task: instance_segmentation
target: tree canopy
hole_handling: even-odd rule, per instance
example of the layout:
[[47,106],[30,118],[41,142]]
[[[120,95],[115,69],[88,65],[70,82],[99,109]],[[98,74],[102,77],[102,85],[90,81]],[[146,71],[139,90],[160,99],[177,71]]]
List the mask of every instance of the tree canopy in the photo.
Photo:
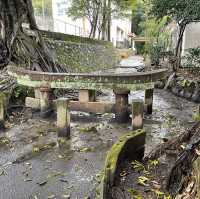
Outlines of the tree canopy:
[[130,11],[135,7],[138,0],[71,0],[69,9],[68,10],[68,14],[74,18],[75,19],[81,18],[83,17],[87,18],[90,23],[91,27],[91,31],[90,36],[94,37],[96,36],[96,32],[98,29],[98,35],[102,34],[102,39],[106,39],[106,37],[109,41],[109,32],[112,17],[116,16],[121,17],[126,17],[129,15],[131,18],[131,13]]
[[[0,0],[0,67],[4,67],[11,62],[15,63],[17,65],[23,66],[35,70],[57,72],[67,71],[58,64],[56,60],[48,49],[39,31],[35,20],[33,8],[31,0],[11,0],[7,1],[3,0]],[[25,24],[30,27],[28,29],[23,25]]]
[[200,1],[198,0],[161,0],[163,1],[157,0],[151,0],[152,6],[151,12],[156,16],[156,17],[161,18],[164,16],[168,16],[172,17],[172,19],[176,20],[178,24],[185,23],[189,23],[195,21],[199,21],[200,19]]
[[181,62],[181,58],[182,46],[183,37],[187,24],[194,22],[200,21],[200,1],[198,0],[161,0],[163,1],[157,0],[150,0],[152,6],[151,8],[151,12],[157,19],[161,19],[165,16],[167,16],[171,17],[171,19],[176,21],[179,26],[179,36],[176,47],[175,52],[176,61],[175,66],[176,68],[180,66]]

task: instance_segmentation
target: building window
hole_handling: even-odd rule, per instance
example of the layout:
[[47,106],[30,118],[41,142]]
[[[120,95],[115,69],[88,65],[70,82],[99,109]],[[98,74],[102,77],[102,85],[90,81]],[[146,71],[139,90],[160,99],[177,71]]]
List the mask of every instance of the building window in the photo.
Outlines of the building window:
[[57,4],[57,14],[58,16],[62,16],[66,15],[67,11],[67,9],[68,5],[67,7],[68,2],[65,0],[62,1],[58,3]]

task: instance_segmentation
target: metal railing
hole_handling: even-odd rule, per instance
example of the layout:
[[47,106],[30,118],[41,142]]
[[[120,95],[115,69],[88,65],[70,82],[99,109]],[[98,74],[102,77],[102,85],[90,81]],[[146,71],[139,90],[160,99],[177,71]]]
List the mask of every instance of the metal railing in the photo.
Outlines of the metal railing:
[[89,37],[89,33],[90,34],[88,30],[85,30],[81,27],[71,24],[59,19],[54,19],[49,17],[41,16],[35,16],[38,27],[42,30],[50,31],[54,32],[58,32],[73,35],[83,37]]

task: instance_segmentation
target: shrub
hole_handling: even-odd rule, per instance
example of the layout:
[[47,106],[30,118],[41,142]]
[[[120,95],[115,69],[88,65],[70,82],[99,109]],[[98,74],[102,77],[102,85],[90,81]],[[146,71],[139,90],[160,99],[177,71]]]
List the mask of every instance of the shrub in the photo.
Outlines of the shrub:
[[187,50],[187,53],[184,58],[185,59],[185,63],[183,63],[183,67],[200,67],[200,47],[196,47],[198,48],[191,48]]

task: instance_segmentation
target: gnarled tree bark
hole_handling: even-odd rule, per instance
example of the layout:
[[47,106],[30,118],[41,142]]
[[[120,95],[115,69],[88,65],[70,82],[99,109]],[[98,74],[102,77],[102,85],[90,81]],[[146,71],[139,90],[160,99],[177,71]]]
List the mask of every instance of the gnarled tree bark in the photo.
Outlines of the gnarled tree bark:
[[[6,66],[11,62],[13,62],[17,65],[23,65],[27,67],[32,70],[38,70],[46,72],[65,72],[66,69],[57,64],[54,58],[48,49],[39,31],[35,20],[34,13],[31,0],[0,0],[0,67],[2,68]],[[24,24],[29,24],[29,28],[26,32],[26,28],[24,28]]]

